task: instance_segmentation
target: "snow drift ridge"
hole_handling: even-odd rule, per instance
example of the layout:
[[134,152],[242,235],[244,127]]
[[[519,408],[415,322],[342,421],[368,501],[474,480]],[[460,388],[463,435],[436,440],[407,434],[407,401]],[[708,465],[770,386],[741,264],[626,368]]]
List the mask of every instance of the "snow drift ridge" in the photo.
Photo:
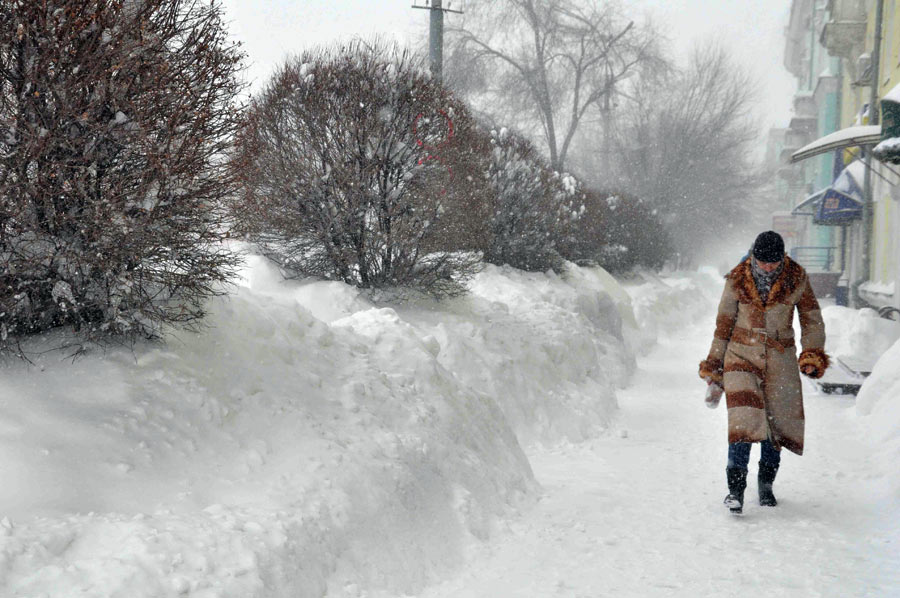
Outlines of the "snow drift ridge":
[[490,267],[474,281],[471,296],[444,303],[417,302],[394,308],[373,306],[351,288],[335,283],[286,283],[260,258],[251,257],[243,285],[233,296],[213,302],[207,332],[181,335],[166,345],[89,356],[73,363],[45,354],[35,368],[11,363],[0,372],[0,476],[0,594],[7,596],[114,595],[219,597],[357,595],[361,586],[412,592],[460,564],[467,537],[487,538],[498,518],[534,498],[537,487],[520,443],[580,440],[601,431],[615,410],[614,387],[624,385],[634,367],[634,327],[627,295],[603,272],[573,268],[567,278]]

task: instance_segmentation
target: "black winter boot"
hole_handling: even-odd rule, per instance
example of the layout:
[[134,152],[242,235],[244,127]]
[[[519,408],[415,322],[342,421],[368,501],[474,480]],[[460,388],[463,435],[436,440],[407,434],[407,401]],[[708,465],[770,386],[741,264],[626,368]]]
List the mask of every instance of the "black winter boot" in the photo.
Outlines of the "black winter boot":
[[729,495],[725,498],[724,503],[734,515],[742,513],[742,509],[746,484],[747,470],[735,467],[726,467],[726,474],[729,491]]
[[777,501],[773,493],[773,483],[777,474],[778,468],[759,462],[758,479],[759,503],[762,506],[768,506],[773,507],[777,505]]

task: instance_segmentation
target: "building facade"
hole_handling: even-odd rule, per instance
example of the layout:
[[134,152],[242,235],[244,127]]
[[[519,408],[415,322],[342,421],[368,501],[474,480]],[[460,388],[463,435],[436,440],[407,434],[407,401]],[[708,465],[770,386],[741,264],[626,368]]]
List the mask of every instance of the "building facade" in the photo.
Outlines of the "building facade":
[[[783,159],[778,171],[791,190],[793,217],[803,222],[794,226],[803,231],[791,251],[810,271],[822,274],[823,290],[844,286],[858,305],[900,308],[900,167],[872,160],[868,177],[864,163],[865,151],[857,147],[842,147],[789,166],[789,156],[802,147],[835,132],[866,125],[871,122],[869,106],[875,46],[877,0],[792,0],[789,26],[786,31],[785,66],[797,78],[798,86],[794,101],[794,117],[784,136]],[[900,0],[883,0],[882,42],[879,48],[878,97],[883,98],[893,90],[900,95]],[[865,178],[871,180],[872,226],[866,230],[860,209],[857,216],[825,226],[816,202],[826,201],[828,191],[849,180],[853,182],[862,206],[865,202]],[[868,238],[868,263],[865,259]]]
[[[806,200],[831,184],[835,175],[835,161],[832,154],[821,155],[792,166],[787,164],[790,154],[816,139],[838,130],[841,126],[842,110],[842,65],[840,60],[827,52],[820,39],[820,33],[829,21],[829,12],[822,0],[793,0],[787,29],[784,65],[797,81],[797,89],[793,101],[793,116],[786,132],[782,155],[783,165],[778,174],[788,182],[790,200],[786,210],[793,213],[793,228],[799,231],[790,250],[792,255],[810,271],[826,275],[819,278],[828,283],[817,290],[832,294],[843,267],[840,259],[842,232],[830,226],[820,226],[814,223],[809,210],[804,207]],[[773,225],[785,221],[781,215],[775,215]]]
[[[900,208],[900,174],[897,167],[872,160],[872,206],[873,214],[870,238],[870,264],[868,272],[862,272],[864,247],[861,227],[851,245],[853,279],[859,282],[859,297],[874,307],[890,306],[900,308]],[[875,34],[877,1],[873,0],[828,0],[825,5],[829,17],[819,37],[829,54],[840,60],[842,70],[845,74],[840,83],[841,105],[841,128],[868,123]],[[882,16],[882,41],[879,49],[878,98],[883,98],[893,90],[900,87],[900,0],[884,0]],[[845,151],[845,157],[850,158],[855,150]]]

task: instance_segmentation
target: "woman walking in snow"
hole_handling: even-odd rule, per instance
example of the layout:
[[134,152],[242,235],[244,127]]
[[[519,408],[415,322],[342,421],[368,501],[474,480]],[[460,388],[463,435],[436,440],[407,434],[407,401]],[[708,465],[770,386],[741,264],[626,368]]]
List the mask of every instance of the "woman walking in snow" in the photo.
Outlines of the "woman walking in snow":
[[[742,512],[751,443],[762,443],[758,474],[759,501],[764,507],[777,505],[772,486],[779,467],[782,446],[799,455],[803,453],[804,433],[804,415],[801,383],[798,370],[812,378],[821,378],[830,363],[824,350],[825,332],[821,311],[804,269],[784,254],[784,241],[777,232],[767,231],[758,236],[748,257],[728,274],[718,313],[713,341],[708,357],[700,363],[699,376],[707,381],[712,395],[726,394],[729,446],[726,474],[729,492],[724,502],[734,514]],[[792,318],[795,306],[799,314],[802,351],[797,359]]]

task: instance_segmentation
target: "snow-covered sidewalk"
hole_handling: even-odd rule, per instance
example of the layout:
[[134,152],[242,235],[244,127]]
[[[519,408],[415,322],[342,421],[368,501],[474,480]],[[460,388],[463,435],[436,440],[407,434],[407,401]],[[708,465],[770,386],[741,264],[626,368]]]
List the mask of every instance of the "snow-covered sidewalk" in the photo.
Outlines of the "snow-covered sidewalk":
[[74,362],[46,352],[33,365],[6,363],[0,372],[0,598],[113,598],[360,598],[682,596],[900,596],[900,480],[895,463],[900,454],[900,377],[894,375],[900,329],[869,312],[830,307],[825,312],[832,355],[886,352],[856,406],[853,398],[807,393],[808,455],[786,455],[776,485],[777,509],[758,508],[752,478],[744,517],[735,519],[724,510],[725,409],[706,409],[696,363],[707,352],[721,277],[688,272],[624,289],[603,270],[572,267],[565,277],[489,267],[472,282],[472,294],[439,304],[426,301],[379,307],[339,282],[287,282],[263,259],[250,259],[241,289],[211,304],[208,331],[180,335],[167,344],[90,354]]
[[542,596],[641,598],[655,596],[716,597],[729,595],[811,597],[900,596],[900,512],[872,473],[873,447],[855,412],[853,397],[819,395],[807,384],[808,451],[802,458],[786,452],[775,488],[780,505],[775,509],[757,506],[755,476],[758,447],[753,450],[744,516],[734,518],[722,505],[726,449],[724,404],[713,412],[703,405],[702,384],[696,377],[696,363],[707,349],[713,323],[705,321],[661,341],[651,353],[640,360],[634,385],[619,394],[621,415],[609,434],[592,442],[551,450],[535,450],[528,455],[544,493],[538,506],[514,522],[498,541],[475,548],[465,574],[421,594],[421,598]]

